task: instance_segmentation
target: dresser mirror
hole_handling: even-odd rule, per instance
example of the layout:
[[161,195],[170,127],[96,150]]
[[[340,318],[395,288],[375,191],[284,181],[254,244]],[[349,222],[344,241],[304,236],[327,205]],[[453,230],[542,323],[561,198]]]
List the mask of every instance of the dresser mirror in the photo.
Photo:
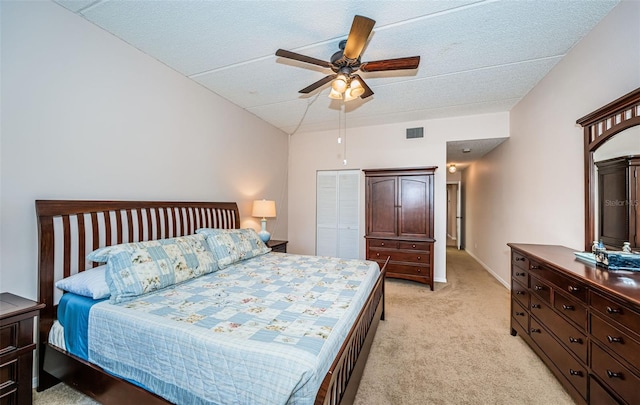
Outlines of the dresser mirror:
[[640,88],[639,88],[576,121],[584,128],[585,207],[585,250],[590,252],[593,240],[602,240],[608,249],[621,250],[623,242],[629,241],[633,251],[640,251],[640,217],[638,175],[640,171]]

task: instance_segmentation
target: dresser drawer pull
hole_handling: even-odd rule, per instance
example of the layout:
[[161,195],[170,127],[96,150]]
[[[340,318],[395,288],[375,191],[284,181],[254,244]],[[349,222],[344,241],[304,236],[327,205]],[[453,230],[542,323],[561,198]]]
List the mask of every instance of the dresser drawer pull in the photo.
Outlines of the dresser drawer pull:
[[530,331],[532,333],[541,333],[541,330],[536,328],[531,328]]
[[544,290],[544,286],[536,285],[535,284],[534,288],[536,291],[540,291]]
[[583,375],[582,371],[578,370],[576,370],[570,369],[569,371],[570,375],[574,376],[578,376],[582,377]]
[[412,244],[412,248],[416,248],[416,245],[414,244]]
[[525,292],[523,291],[516,291],[516,295],[525,295]]
[[540,309],[541,307],[541,305],[539,304],[531,304],[531,308],[534,309]]
[[383,242],[381,242],[381,246],[385,246],[385,243]]
[[525,261],[525,258],[523,257],[516,257],[515,260],[518,261]]
[[608,335],[607,334],[607,339],[609,342],[610,343],[623,343],[623,339],[620,337],[616,337]]
[[380,253],[376,253],[376,257],[379,257],[380,255]]
[[540,266],[536,265],[532,265],[529,267],[533,270],[541,269],[540,268]]
[[578,292],[580,291],[580,287],[570,286],[568,286],[568,291],[572,293]]
[[569,305],[563,304],[562,306],[563,310],[570,311],[576,310],[575,309],[575,307],[571,305]]
[[421,256],[417,256],[417,260],[421,260]]
[[580,338],[569,337],[569,342],[572,343],[582,344],[582,339]]
[[623,311],[619,308],[614,308],[607,306],[606,309],[607,313],[612,314],[621,314],[622,312]]
[[515,275],[519,277],[524,277],[526,274],[523,272],[516,272]]
[[518,316],[525,316],[525,313],[523,312],[515,312],[515,315]]
[[422,269],[420,267],[419,269],[418,267],[417,272],[420,273]]
[[607,376],[610,378],[617,378],[625,380],[623,374],[620,372],[614,372],[610,370],[607,370]]

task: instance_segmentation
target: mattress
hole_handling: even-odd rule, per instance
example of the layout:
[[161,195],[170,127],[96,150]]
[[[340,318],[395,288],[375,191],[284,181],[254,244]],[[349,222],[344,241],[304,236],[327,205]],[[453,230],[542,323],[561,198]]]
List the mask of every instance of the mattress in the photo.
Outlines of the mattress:
[[116,305],[106,302],[78,302],[64,305],[78,313],[74,315],[60,314],[69,351],[94,363],[111,373],[130,380],[175,403],[240,404],[312,404],[324,377],[379,276],[379,266],[374,262],[323,257],[270,253],[235,264],[223,270]]

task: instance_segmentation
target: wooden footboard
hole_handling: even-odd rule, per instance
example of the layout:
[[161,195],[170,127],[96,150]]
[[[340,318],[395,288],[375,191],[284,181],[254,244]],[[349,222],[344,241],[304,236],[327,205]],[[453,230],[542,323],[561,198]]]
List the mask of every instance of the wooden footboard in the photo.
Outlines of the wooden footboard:
[[[55,282],[62,278],[85,270],[94,265],[85,259],[86,254],[99,247],[122,243],[176,237],[194,233],[196,228],[209,227],[228,229],[239,228],[240,220],[236,203],[109,201],[57,201],[36,201],[39,241],[39,301],[46,304],[39,320],[39,376],[38,391],[42,391],[62,381],[104,404],[165,404],[166,400],[131,383],[107,373],[102,369],[48,343],[49,332],[56,318],[57,302]],[[325,377],[315,400],[315,404],[345,404],[353,401],[364,365],[379,319],[384,319],[384,280],[386,269],[386,262],[375,285],[349,334]]]

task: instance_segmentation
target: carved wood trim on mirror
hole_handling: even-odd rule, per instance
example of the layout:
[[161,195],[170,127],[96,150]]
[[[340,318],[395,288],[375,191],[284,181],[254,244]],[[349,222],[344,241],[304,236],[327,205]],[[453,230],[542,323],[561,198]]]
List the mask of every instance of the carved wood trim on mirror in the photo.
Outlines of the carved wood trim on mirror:
[[640,87],[614,101],[591,113],[577,120],[577,124],[581,125],[584,129],[584,160],[585,182],[585,250],[590,252],[595,233],[596,187],[596,180],[594,170],[594,152],[615,135],[629,128],[640,125]]

